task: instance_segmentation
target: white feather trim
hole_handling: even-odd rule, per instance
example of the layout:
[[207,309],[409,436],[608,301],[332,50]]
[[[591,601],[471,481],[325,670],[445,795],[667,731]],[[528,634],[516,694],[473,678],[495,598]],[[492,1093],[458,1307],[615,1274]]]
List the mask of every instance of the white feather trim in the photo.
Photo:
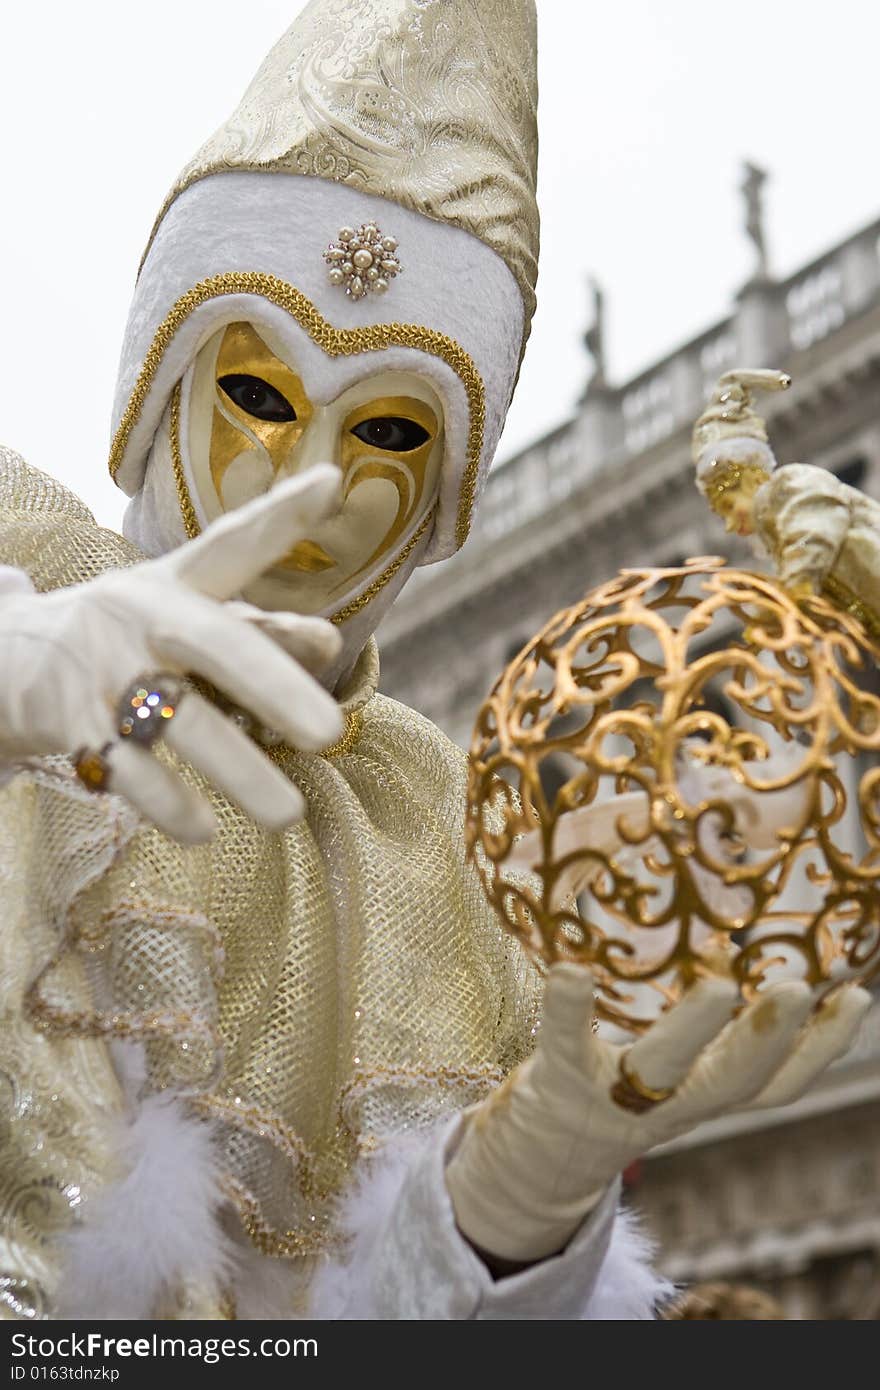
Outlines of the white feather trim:
[[342,1238],[349,1243],[346,1255],[341,1260],[324,1262],[319,1266],[312,1284],[310,1313],[313,1317],[325,1320],[353,1319],[362,1320],[371,1318],[371,1268],[391,1212],[399,1199],[411,1165],[422,1153],[424,1142],[411,1139],[388,1144],[379,1156],[363,1162],[339,1212],[338,1229]]
[[[211,1127],[187,1113],[184,1102],[162,1096],[148,1097],[118,1139],[126,1175],[90,1202],[81,1225],[67,1240],[56,1317],[68,1319],[151,1319],[170,1304],[182,1285],[216,1297],[229,1285],[236,1289],[239,1318],[295,1318],[302,1313],[306,1269],[239,1250],[223,1231],[219,1217],[223,1199],[219,1190]],[[374,1286],[392,1215],[399,1210],[408,1178],[430,1149],[438,1147],[436,1134],[397,1141],[363,1166],[340,1211],[339,1231],[349,1242],[346,1258],[320,1263],[312,1280],[310,1316],[326,1319],[375,1319]],[[586,1320],[652,1319],[658,1303],[672,1295],[673,1288],[651,1269],[652,1248],[631,1213],[618,1211],[609,1245],[580,1317]],[[428,1240],[463,1242],[459,1234],[438,1229],[418,1233]],[[560,1285],[571,1286],[570,1254],[558,1260]],[[549,1262],[533,1266],[545,1289]],[[521,1300],[530,1271],[515,1276]],[[465,1266],[480,1264],[469,1248],[463,1254]],[[455,1308],[457,1290],[450,1287],[448,1304]],[[547,1303],[547,1318],[559,1317],[559,1311]],[[433,1214],[425,1210],[420,1216],[430,1227]]]
[[242,1244],[236,1246],[237,1268],[234,1290],[235,1316],[238,1321],[259,1320],[296,1320],[305,1317],[308,1297],[308,1281],[314,1261],[304,1259],[285,1259],[263,1254],[256,1249],[246,1237],[242,1235]]
[[[392,1213],[404,1197],[404,1188],[414,1166],[423,1160],[427,1148],[436,1145],[436,1135],[397,1141],[387,1146],[381,1155],[366,1162],[342,1206],[339,1218],[340,1233],[350,1241],[346,1258],[321,1264],[312,1282],[310,1316],[326,1320],[352,1319],[367,1320],[375,1317],[373,1298],[374,1273]],[[652,1268],[653,1244],[641,1230],[637,1216],[621,1209],[616,1214],[611,1239],[595,1283],[580,1315],[583,1320],[649,1320],[655,1317],[658,1305],[672,1296],[675,1288]],[[561,1282],[569,1285],[572,1274],[565,1261],[558,1261]],[[548,1305],[546,1318],[558,1318],[559,1312]],[[529,1272],[515,1276],[520,1289]],[[532,1267],[545,1278],[546,1264]]]
[[222,1199],[218,1186],[211,1126],[189,1114],[183,1101],[154,1095],[143,1101],[131,1122],[123,1124],[117,1144],[124,1175],[88,1202],[81,1225],[67,1238],[56,1316],[71,1319],[138,1319],[156,1317],[158,1306],[184,1282],[206,1290],[220,1290],[231,1272],[232,1248],[217,1222]]
[[17,594],[32,594],[36,593],[33,583],[24,570],[0,564],[0,597],[5,597]]
[[674,1285],[656,1272],[653,1265],[656,1245],[642,1228],[637,1214],[625,1208],[618,1208],[609,1247],[593,1292],[582,1315],[583,1320],[653,1320],[660,1304],[671,1298],[675,1291]]

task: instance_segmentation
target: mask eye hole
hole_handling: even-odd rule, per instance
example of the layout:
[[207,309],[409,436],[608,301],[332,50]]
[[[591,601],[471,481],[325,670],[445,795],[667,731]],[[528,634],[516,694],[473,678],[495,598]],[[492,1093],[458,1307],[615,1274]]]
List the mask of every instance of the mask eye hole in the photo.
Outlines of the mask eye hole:
[[430,438],[429,433],[425,428],[411,420],[400,417],[376,417],[364,421],[352,428],[351,433],[370,446],[382,450],[399,453],[413,451]]
[[261,378],[245,374],[230,374],[218,379],[218,385],[236,406],[258,419],[275,422],[289,422],[297,419],[295,410],[279,391]]

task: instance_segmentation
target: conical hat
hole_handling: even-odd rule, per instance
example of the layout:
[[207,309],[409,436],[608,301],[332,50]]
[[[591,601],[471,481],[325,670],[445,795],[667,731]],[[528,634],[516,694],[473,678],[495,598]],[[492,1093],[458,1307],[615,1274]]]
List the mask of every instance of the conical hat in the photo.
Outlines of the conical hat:
[[[433,530],[421,563],[447,557],[464,542],[501,433],[533,311],[539,226],[536,202],[536,26],[533,0],[313,0],[270,53],[231,119],[211,138],[180,176],[162,209],[142,264],[123,344],[114,409],[110,470],[117,483],[132,497],[142,488],[150,449],[173,393],[199,350],[225,321],[250,320],[279,353],[326,380],[327,398],[353,381],[368,355],[377,370],[415,368],[429,375],[444,405],[445,455]],[[346,229],[378,229],[400,266],[384,292],[351,296],[326,258]],[[184,486],[185,462],[175,471]]]
[[514,275],[525,303],[525,339],[534,312],[539,230],[536,199],[537,135],[536,15],[533,0],[311,0],[266,58],[231,118],[210,138],[180,174],[156,222],[184,189],[212,173],[243,170],[309,175],[347,184],[473,234],[498,253]]

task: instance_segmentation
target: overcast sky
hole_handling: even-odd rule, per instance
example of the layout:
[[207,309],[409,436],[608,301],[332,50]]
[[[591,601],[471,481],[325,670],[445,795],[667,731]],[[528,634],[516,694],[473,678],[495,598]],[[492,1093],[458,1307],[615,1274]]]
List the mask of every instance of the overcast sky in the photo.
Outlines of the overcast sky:
[[[621,381],[723,314],[753,264],[738,191],[741,161],[747,157],[769,169],[768,226],[773,269],[786,274],[880,213],[877,145],[880,7],[858,0],[745,0],[723,5],[702,0],[539,1],[542,252],[538,315],[499,457],[505,457],[567,416],[582,387],[587,362],[579,341],[587,315],[586,276],[595,273],[607,292],[607,343],[611,376]],[[0,200],[0,439],[75,488],[106,524],[119,524],[123,500],[106,475],[109,416],[117,356],[137,263],[155,213],[177,171],[234,106],[265,53],[296,13],[298,0],[156,0],[136,5],[114,0],[37,2],[4,6],[0,20]]]

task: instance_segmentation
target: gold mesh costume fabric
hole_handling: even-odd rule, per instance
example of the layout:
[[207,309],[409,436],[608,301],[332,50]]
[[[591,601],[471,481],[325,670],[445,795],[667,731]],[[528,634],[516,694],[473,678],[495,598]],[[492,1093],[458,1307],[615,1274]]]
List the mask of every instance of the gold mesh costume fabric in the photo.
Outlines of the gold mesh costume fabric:
[[[75,1187],[81,1201],[112,1174],[103,1121],[119,1101],[103,1038],[144,1039],[150,1084],[182,1090],[219,1125],[227,1191],[258,1249],[288,1258],[311,1254],[332,1244],[333,1203],[355,1159],[402,1130],[417,1130],[482,1095],[529,1050],[537,980],[497,925],[463,853],[465,756],[422,716],[374,692],[378,672],[373,643],[366,648],[343,695],[346,708],[361,710],[360,734],[338,757],[278,750],[275,757],[306,795],[308,819],[281,834],[265,832],[185,767],[182,774],[209,794],[220,832],[209,846],[183,847],[143,824],[117,798],[88,795],[63,759],[48,759],[38,773],[19,776],[0,797],[0,941],[7,981],[0,1076],[14,1098],[0,1164],[4,1244],[0,1273],[37,1307],[52,1301],[51,1204],[60,1202],[69,1221]],[[0,562],[24,567],[42,590],[138,559],[135,548],[98,526],[77,499],[12,455],[0,453]]]
[[539,220],[535,198],[537,151],[536,21],[533,0],[312,0],[266,58],[234,113],[183,170],[162,209],[156,227],[177,195],[200,178],[228,170],[253,170],[315,176],[344,183],[475,235],[500,255],[518,282],[525,306],[524,341],[534,312]]

